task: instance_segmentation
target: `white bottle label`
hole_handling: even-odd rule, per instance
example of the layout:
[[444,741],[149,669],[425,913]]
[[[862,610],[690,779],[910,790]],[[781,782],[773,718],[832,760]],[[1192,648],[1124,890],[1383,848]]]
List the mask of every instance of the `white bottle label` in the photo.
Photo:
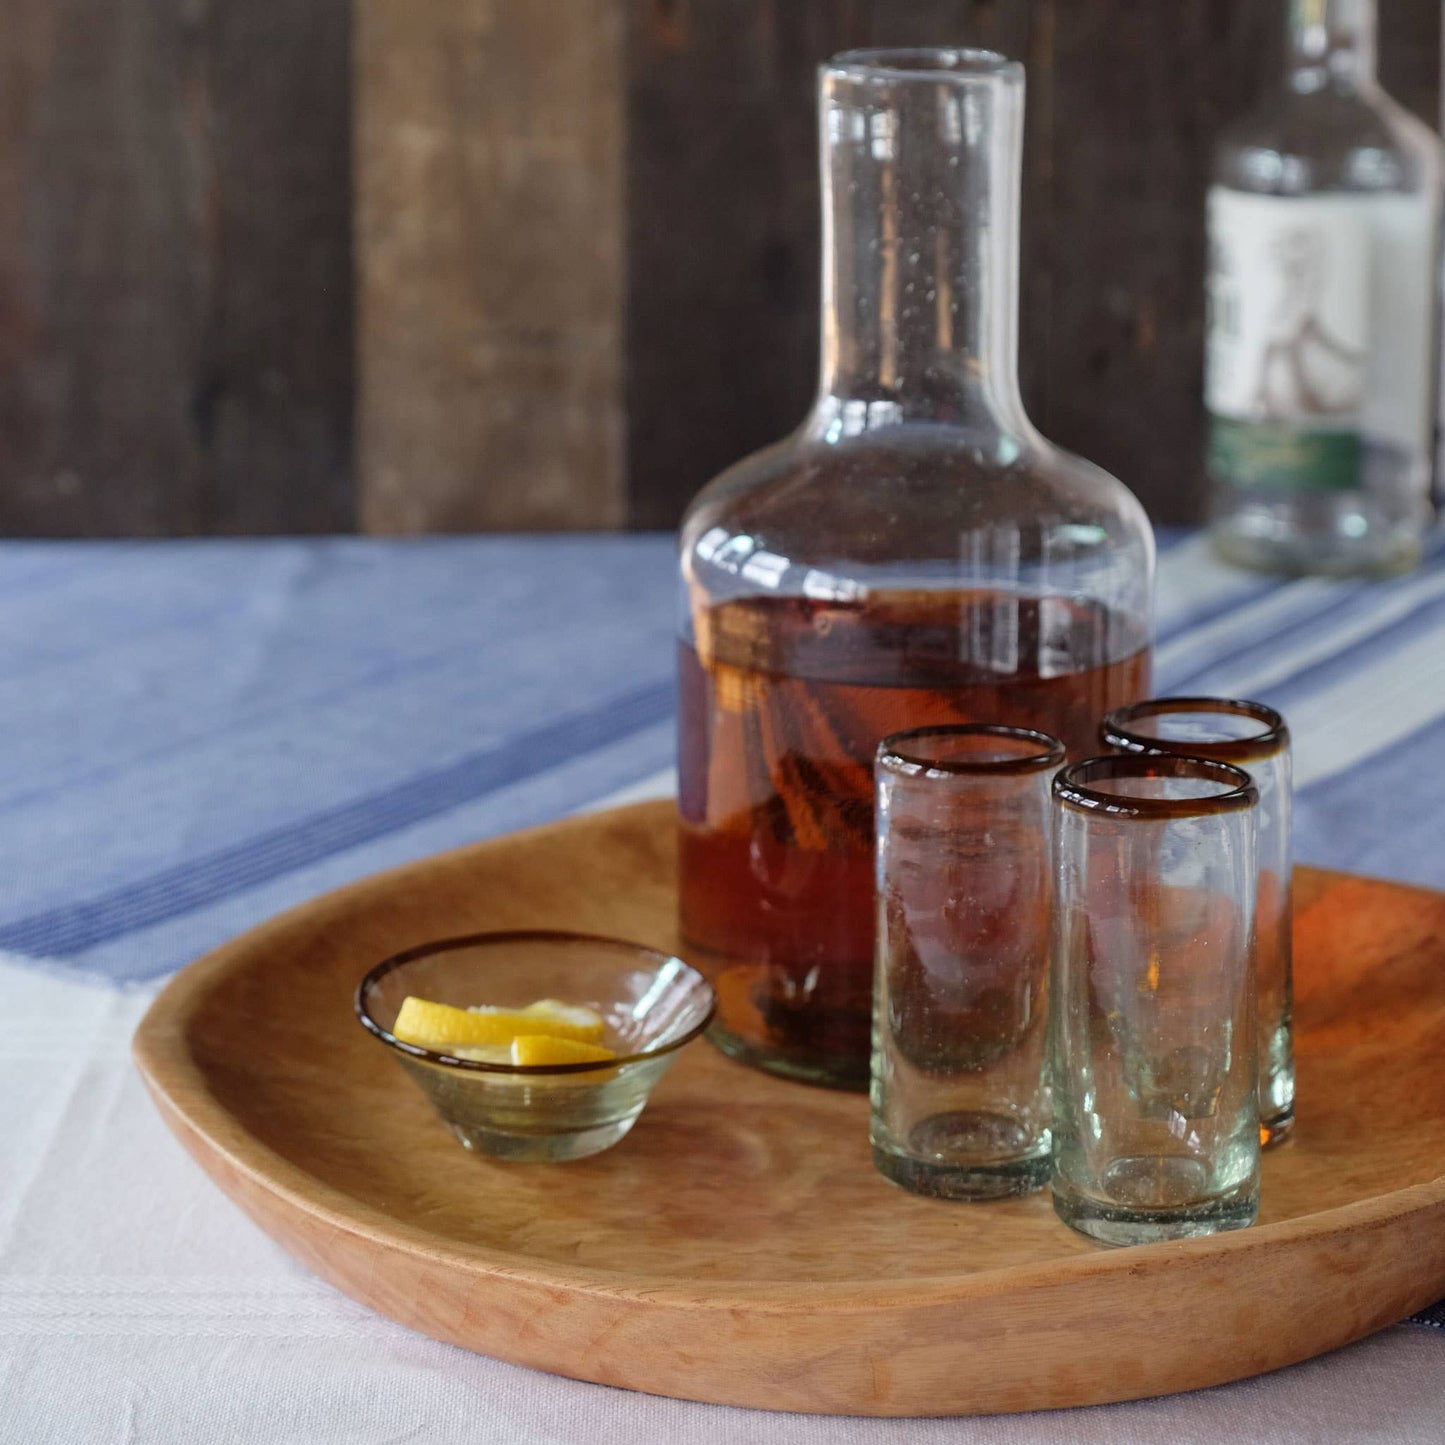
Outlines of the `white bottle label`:
[[1211,417],[1210,468],[1216,479],[1239,486],[1357,488],[1367,449],[1397,453],[1403,467],[1426,452],[1430,422],[1429,392],[1434,205],[1429,197],[1394,194],[1319,194],[1300,198],[1258,195],[1214,187],[1209,198],[1210,257],[1206,400]]

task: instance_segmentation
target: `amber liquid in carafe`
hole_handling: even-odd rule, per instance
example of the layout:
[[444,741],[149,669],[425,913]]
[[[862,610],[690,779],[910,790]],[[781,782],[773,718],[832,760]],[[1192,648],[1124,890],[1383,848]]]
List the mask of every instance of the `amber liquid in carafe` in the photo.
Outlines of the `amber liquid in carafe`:
[[712,1038],[729,1053],[775,1072],[841,1086],[867,1086],[874,937],[874,751],[883,736],[910,727],[970,721],[1031,726],[1061,737],[1073,757],[1094,754],[1102,714],[1148,694],[1151,659],[1142,624],[1093,604],[988,591],[895,591],[843,602],[791,597],[726,602],[695,617],[696,641],[680,647],[680,920],[686,956],[712,978],[720,1001]]

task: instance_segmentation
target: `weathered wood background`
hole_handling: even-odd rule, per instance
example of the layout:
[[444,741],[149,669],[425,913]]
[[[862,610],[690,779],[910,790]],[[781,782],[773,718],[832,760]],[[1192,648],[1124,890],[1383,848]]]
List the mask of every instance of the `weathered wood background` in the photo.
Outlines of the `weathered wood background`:
[[355,516],[352,416],[354,395],[348,0],[7,0],[0,32],[0,533],[150,534],[347,528]]
[[[721,465],[791,428],[809,401],[815,369],[817,242],[813,67],[833,50],[868,44],[983,43],[1026,59],[1029,69],[1022,358],[1030,410],[1046,433],[1117,471],[1164,520],[1193,517],[1199,504],[1202,198],[1211,141],[1278,75],[1284,0],[354,0],[10,0],[0,43],[0,533],[43,534],[670,526],[691,494]],[[1428,120],[1437,117],[1440,7],[1435,0],[1382,0],[1381,71],[1389,89]]]

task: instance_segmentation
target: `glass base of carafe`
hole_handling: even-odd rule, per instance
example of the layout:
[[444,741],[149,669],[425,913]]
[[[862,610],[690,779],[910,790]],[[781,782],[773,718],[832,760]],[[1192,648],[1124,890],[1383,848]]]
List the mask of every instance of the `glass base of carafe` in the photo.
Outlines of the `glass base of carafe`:
[[866,1092],[869,1086],[869,1068],[867,1059],[860,1060],[855,1057],[832,1057],[813,1053],[795,1054],[740,1037],[715,1023],[708,1032],[707,1039],[725,1055],[752,1068],[792,1081],[854,1092]]

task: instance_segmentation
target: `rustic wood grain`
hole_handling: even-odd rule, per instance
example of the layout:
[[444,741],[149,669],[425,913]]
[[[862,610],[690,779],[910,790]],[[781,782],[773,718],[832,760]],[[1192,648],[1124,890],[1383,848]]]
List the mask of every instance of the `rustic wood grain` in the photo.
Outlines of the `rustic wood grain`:
[[596,1158],[553,1168],[499,1164],[463,1152],[383,1048],[352,1017],[351,991],[370,962],[424,938],[498,927],[561,926],[674,947],[673,812],[662,802],[566,822],[404,867],[320,899],[257,929],[179,974],[153,1006],[136,1037],[137,1060],[166,1121],[227,1194],[307,1265],[368,1306],[438,1338],[533,1367],[640,1390],[766,1408],[891,1415],[1023,1410],[1147,1396],[1255,1374],[1348,1343],[1445,1293],[1445,1072],[1445,894],[1302,869],[1296,933],[1300,1110],[1295,1140],[1265,1157],[1261,1224],[1233,1235],[1118,1251],[1098,1250],[1057,1222],[1044,1196],[972,1206],[917,1199],[882,1181],[869,1164],[864,1100],[753,1074],[701,1044],[690,1046],[624,1142]]
[[828,0],[727,4],[709,0],[627,0],[629,152],[627,370],[629,522],[640,527],[671,527],[691,495],[727,464],[794,429],[814,397],[818,360],[819,220],[816,69],[830,54],[860,46],[972,44],[1023,55],[1028,43],[1027,7],[938,0],[838,4]]
[[13,0],[0,41],[0,407],[0,532],[91,535],[346,529],[351,523],[351,329],[348,22],[346,0],[319,0],[300,8],[274,0],[223,0],[200,6],[181,0]]
[[[1169,5],[1091,2],[1053,5],[1053,40],[1034,71],[1050,89],[1049,166],[1054,177],[1051,200],[1035,217],[1047,217],[1046,259],[1039,263],[1053,320],[1044,350],[1044,376],[1035,378],[1034,415],[1047,435],[1115,472],[1142,497],[1156,520],[1198,521],[1204,498],[1203,330],[1204,202],[1214,147],[1223,128],[1246,114],[1279,80],[1283,64],[1282,6],[1226,5],[1213,0],[1187,0]],[[1396,97],[1438,126],[1439,6],[1385,6],[1381,34],[1381,78]]]
[[[672,526],[691,495],[720,467],[791,429],[807,406],[816,369],[817,216],[813,68],[834,49],[863,44],[981,43],[1025,58],[1029,66],[1021,355],[1026,399],[1045,433],[1116,470],[1163,520],[1192,520],[1200,509],[1202,192],[1207,156],[1220,127],[1278,79],[1283,5],[1214,0],[554,0],[527,6],[488,0],[356,1],[322,0],[298,8],[272,0],[14,0],[0,42],[0,535],[347,530],[403,531],[519,527]],[[1400,100],[1437,124],[1440,8],[1429,0],[1393,0],[1381,13],[1381,78]],[[358,279],[352,277],[352,50],[354,47]]]
[[[1212,148],[1224,127],[1280,80],[1284,9],[1236,0],[912,0],[907,4],[797,0],[629,0],[629,154],[634,180],[628,217],[629,515],[633,525],[671,526],[692,493],[722,466],[792,430],[812,397],[817,352],[817,187],[811,73],[820,59],[846,46],[877,44],[983,44],[1023,59],[1028,64],[1020,355],[1025,402],[1044,434],[1116,472],[1163,522],[1198,521],[1204,500],[1202,407],[1204,196]],[[1396,0],[1381,16],[1381,77],[1397,98],[1438,126],[1439,8],[1428,0]]]
[[621,377],[623,177],[621,15],[616,5],[574,0],[522,6],[501,0],[359,0],[356,7],[359,379],[360,502],[363,527],[377,532],[608,527],[623,520]]

